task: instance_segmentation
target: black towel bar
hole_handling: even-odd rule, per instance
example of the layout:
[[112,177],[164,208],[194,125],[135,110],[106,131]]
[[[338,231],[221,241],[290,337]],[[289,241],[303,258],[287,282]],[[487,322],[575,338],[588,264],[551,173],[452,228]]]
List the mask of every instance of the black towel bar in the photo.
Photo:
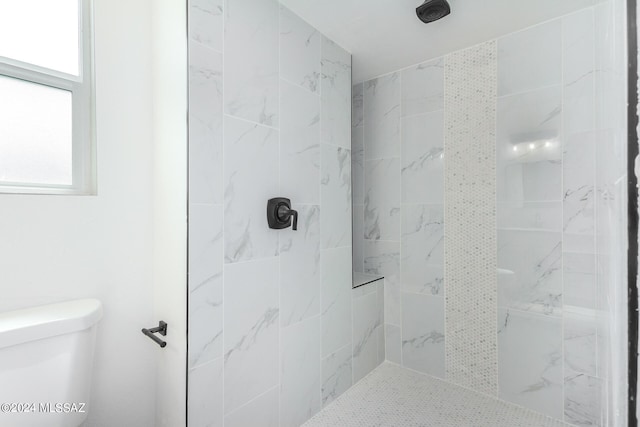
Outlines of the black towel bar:
[[159,333],[165,337],[167,333],[167,323],[163,321],[159,321],[159,326],[150,329],[144,328],[141,330],[143,334],[149,337],[155,342],[162,348],[166,347],[166,342],[154,335],[155,333]]

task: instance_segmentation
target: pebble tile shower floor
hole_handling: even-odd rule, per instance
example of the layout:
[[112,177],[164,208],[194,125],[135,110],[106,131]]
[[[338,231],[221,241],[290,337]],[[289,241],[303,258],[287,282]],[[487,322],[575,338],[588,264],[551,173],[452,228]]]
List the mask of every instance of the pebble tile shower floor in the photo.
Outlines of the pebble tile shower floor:
[[303,427],[324,427],[328,426],[397,427],[419,426],[450,427],[565,427],[569,425],[523,408],[445,382],[401,367],[391,363],[385,362],[307,422]]

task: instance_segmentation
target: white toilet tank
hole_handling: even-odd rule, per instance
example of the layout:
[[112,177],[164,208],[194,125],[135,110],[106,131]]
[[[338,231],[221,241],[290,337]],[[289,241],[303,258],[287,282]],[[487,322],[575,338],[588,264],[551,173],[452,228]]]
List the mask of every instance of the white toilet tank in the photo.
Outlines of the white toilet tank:
[[101,303],[95,299],[84,299],[0,313],[0,426],[23,427],[77,427],[87,418],[91,380],[96,326],[102,315]]

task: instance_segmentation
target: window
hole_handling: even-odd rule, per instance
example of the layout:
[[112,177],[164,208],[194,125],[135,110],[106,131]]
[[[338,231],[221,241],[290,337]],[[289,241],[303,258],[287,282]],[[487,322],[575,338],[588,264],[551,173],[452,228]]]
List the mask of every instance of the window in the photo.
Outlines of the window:
[[0,192],[9,193],[70,194],[87,194],[93,191],[93,171],[94,167],[93,132],[92,41],[90,0],[0,0]]

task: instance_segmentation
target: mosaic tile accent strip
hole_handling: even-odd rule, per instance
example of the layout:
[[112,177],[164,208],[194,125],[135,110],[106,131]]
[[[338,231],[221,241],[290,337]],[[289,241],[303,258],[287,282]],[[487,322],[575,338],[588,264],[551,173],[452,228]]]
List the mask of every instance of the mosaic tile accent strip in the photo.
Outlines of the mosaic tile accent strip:
[[449,427],[567,427],[567,424],[523,408],[443,381],[399,366],[386,361],[302,426],[307,427],[323,427],[327,426],[354,427],[358,426]]
[[497,395],[497,335],[496,326],[497,304],[496,183],[496,152],[497,45],[494,40],[447,56],[445,60],[445,278],[447,285],[445,291],[445,310],[446,324],[445,339],[447,380],[476,391],[493,395]]

